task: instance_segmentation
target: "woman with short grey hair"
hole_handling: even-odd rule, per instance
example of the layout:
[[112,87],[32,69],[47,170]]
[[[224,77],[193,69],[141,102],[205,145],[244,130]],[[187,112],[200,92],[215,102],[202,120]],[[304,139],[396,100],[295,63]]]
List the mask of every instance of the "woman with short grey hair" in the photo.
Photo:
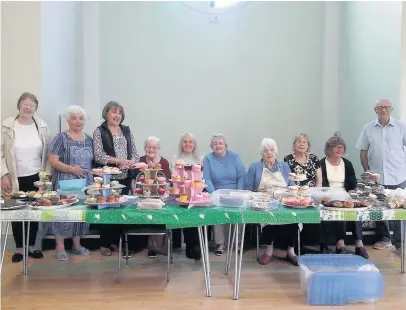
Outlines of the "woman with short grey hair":
[[[343,188],[347,191],[355,190],[357,182],[355,171],[351,162],[343,156],[346,150],[346,142],[337,134],[326,141],[324,151],[326,155],[320,162],[322,173],[322,187]],[[330,235],[336,244],[335,254],[348,254],[344,241],[346,237],[347,225],[350,225],[352,230],[353,236],[355,240],[355,254],[363,257],[367,259],[369,257],[366,250],[363,245],[362,238],[362,221],[356,221],[348,222],[344,221],[329,222],[322,222],[323,233],[321,245],[322,251],[328,252],[327,244],[329,244]]]
[[[97,166],[117,166],[123,173],[111,177],[118,182],[126,187],[121,191],[124,195],[128,194],[131,187],[131,181],[133,177],[131,171],[137,168],[137,164],[139,159],[133,135],[129,127],[122,124],[125,118],[125,114],[123,106],[116,102],[110,101],[105,106],[103,110],[102,115],[105,121],[94,131],[93,138],[94,159]],[[100,251],[103,256],[111,256],[111,251],[116,249],[119,239],[121,230],[120,225],[100,225]]]
[[[68,125],[68,130],[57,135],[48,146],[48,160],[53,169],[52,178],[52,182],[54,190],[59,190],[59,181],[66,180],[87,178],[87,185],[91,185],[92,177],[91,173],[93,157],[93,142],[91,137],[83,133],[83,129],[85,121],[85,111],[79,106],[72,105],[67,108],[64,115]],[[81,236],[86,235],[90,226],[86,223],[62,222],[53,222],[49,223],[44,223],[44,231],[55,236],[56,250],[53,256],[60,261],[65,261],[70,259],[65,250],[64,241],[65,238],[72,238],[73,242],[73,248],[70,253],[85,256],[90,256],[90,251],[82,246],[80,242]]]
[[[228,146],[224,134],[216,134],[212,137],[210,145],[213,151],[205,156],[203,163],[204,170],[203,171],[204,179],[207,185],[207,192],[212,193],[216,190],[222,189],[239,190],[244,190],[246,173],[244,165],[239,155],[232,151],[228,150]],[[230,225],[214,225],[214,237],[216,244],[215,255],[220,256],[223,254],[228,227]]]

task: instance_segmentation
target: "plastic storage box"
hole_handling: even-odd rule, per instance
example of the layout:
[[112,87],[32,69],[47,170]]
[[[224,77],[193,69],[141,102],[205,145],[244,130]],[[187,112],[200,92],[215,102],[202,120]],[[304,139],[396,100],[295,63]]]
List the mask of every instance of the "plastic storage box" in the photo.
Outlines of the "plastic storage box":
[[217,206],[234,207],[243,207],[247,206],[248,202],[251,197],[251,191],[243,190],[220,189],[215,191],[212,194],[212,198],[213,204]]
[[324,197],[329,198],[329,200],[336,200],[345,201],[349,199],[350,197],[348,193],[342,188],[317,187],[311,187],[310,190],[311,196],[317,205],[321,203],[321,199]]
[[350,303],[373,302],[377,300],[383,296],[384,287],[383,276],[373,263],[359,256],[351,255],[304,255],[299,258],[301,289],[307,296],[307,303],[313,305],[342,305]]

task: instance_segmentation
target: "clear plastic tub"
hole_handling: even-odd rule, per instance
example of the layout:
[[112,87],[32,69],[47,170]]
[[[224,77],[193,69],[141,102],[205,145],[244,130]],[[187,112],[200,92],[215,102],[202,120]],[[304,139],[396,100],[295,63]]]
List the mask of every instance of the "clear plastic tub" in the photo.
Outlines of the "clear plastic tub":
[[219,189],[219,190],[214,191],[212,194],[212,198],[213,204],[217,206],[230,207],[246,207],[251,197],[252,191],[242,190]]
[[307,296],[307,303],[314,305],[342,305],[352,303],[366,303],[373,302],[379,299],[383,296],[384,288],[383,276],[375,265],[369,261],[359,256],[351,255],[333,255],[304,255],[299,258],[299,263],[301,268],[300,277],[301,289]]
[[328,198],[330,200],[336,200],[345,201],[350,199],[350,195],[346,192],[344,188],[340,188],[318,187],[311,187],[310,190],[311,196],[317,205],[321,203],[321,199],[324,197]]

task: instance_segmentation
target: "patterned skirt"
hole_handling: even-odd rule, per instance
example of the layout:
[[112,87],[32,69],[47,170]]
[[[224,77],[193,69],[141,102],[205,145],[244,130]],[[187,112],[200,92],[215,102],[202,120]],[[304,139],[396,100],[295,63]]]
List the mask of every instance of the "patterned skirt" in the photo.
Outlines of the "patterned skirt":
[[63,236],[67,238],[70,238],[78,236],[83,236],[87,234],[89,230],[89,225],[88,223],[76,222],[50,222],[46,223],[43,223],[43,227],[45,234],[50,234],[54,235]]

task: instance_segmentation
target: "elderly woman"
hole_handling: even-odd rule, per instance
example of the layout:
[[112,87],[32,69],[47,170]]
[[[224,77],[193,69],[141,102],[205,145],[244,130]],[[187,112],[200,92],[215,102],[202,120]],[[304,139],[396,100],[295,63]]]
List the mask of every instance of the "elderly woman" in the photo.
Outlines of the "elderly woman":
[[[176,161],[181,160],[190,165],[202,164],[203,158],[199,153],[196,139],[192,133],[186,133],[181,136],[179,143],[178,153],[172,157],[172,169],[174,169]],[[197,228],[193,227],[193,228],[183,228],[184,239],[186,244],[186,257],[197,260],[201,260],[201,253],[199,244],[199,240]],[[175,229],[175,236],[177,232]]]
[[174,168],[176,161],[181,160],[185,162],[190,165],[202,164],[203,158],[199,153],[196,139],[194,135],[190,133],[186,133],[181,136],[179,143],[178,149],[178,153],[172,157],[172,168]]
[[[144,145],[145,155],[140,158],[140,162],[147,163],[151,167],[152,167],[159,163],[161,166],[162,172],[159,172],[158,175],[162,173],[168,181],[171,177],[171,174],[168,160],[160,156],[160,139],[154,136],[150,136],[145,140]],[[157,252],[166,253],[167,249],[166,242],[167,244],[166,236],[148,236],[148,257],[152,258],[156,257]],[[135,183],[132,187],[134,188]],[[135,192],[135,189],[132,191]]]
[[[241,160],[240,156],[236,153],[228,150],[228,146],[224,135],[218,134],[213,136],[210,145],[213,151],[213,152],[206,155],[203,162],[204,170],[204,177],[207,187],[208,192],[211,193],[218,189],[232,189],[243,190],[245,186],[245,177],[246,173],[244,165]],[[214,228],[214,237],[216,244],[215,255],[220,256],[223,254],[225,240],[225,236],[228,232],[226,231],[229,225],[216,225]]]
[[[337,135],[335,135],[327,140],[324,150],[326,157],[320,160],[322,175],[322,187],[343,188],[347,191],[356,189],[356,185],[357,183],[355,171],[351,162],[343,157],[346,150],[346,145],[343,139]],[[350,225],[355,239],[355,254],[363,257],[367,259],[369,257],[366,250],[363,245],[362,238],[362,222],[358,221],[347,222],[343,221],[338,221],[336,222],[323,222],[322,225],[324,229],[324,237],[333,236],[336,242],[336,254],[346,254],[348,253],[345,246],[344,240],[346,236],[347,224]]]
[[[50,132],[46,123],[41,119],[34,115],[38,107],[38,101],[35,95],[27,92],[22,94],[18,100],[17,105],[18,115],[5,119],[2,123],[1,156],[1,186],[3,194],[10,193],[33,191],[37,190],[33,183],[39,180],[39,172],[47,170],[48,174],[50,170],[47,164],[47,146],[50,140]],[[17,251],[12,255],[12,262],[16,263],[23,260],[23,238],[22,229],[23,227],[21,222],[12,222],[12,229]],[[33,258],[39,259],[43,258],[42,252],[34,249],[38,228],[38,222],[31,222],[29,232],[28,246],[29,245],[28,255]],[[27,222],[25,222],[25,233],[28,233]]]
[[[286,188],[287,186],[294,185],[293,181],[289,180],[289,174],[291,171],[289,167],[286,163],[277,161],[278,148],[276,143],[273,139],[265,138],[261,143],[260,151],[262,159],[252,164],[249,168],[246,178],[246,189],[253,191],[265,191],[277,188]],[[265,253],[261,257],[259,261],[260,265],[266,265],[270,263],[273,255],[273,246],[275,241],[283,245],[283,251],[288,251],[278,254],[279,258],[285,258],[294,265],[298,266],[298,261],[294,249],[298,228],[298,224],[290,224],[286,225],[267,225],[262,228],[263,238],[267,245]]]
[[[53,169],[52,178],[52,182],[54,190],[59,189],[59,182],[63,180],[68,180],[82,178],[86,178],[88,186],[92,181],[92,177],[91,173],[93,157],[93,142],[91,137],[83,133],[83,129],[85,120],[85,112],[81,107],[73,105],[68,107],[64,115],[68,125],[68,130],[57,135],[50,144],[48,150],[49,162]],[[71,253],[84,256],[90,256],[90,251],[82,246],[80,242],[80,237],[88,233],[89,225],[86,223],[62,222],[54,222],[52,223],[44,223],[44,230],[49,233],[55,235],[56,250],[53,256],[60,261],[68,261],[69,257],[65,250],[64,241],[65,238],[72,238],[73,242],[73,246]]]
[[305,174],[307,178],[303,181],[301,181],[299,185],[302,186],[306,185],[310,187],[321,187],[322,182],[322,178],[320,165],[319,158],[315,155],[310,152],[310,141],[307,135],[302,133],[296,136],[293,143],[293,150],[292,154],[285,156],[284,160],[289,166],[291,171],[298,174]]
[[[136,169],[139,159],[133,135],[129,127],[122,124],[125,118],[125,113],[123,107],[116,102],[110,101],[105,106],[101,115],[105,121],[94,131],[93,138],[93,147],[95,163],[100,166],[106,165],[119,167],[122,173],[111,177],[112,180],[116,180],[126,187],[122,190],[122,194],[128,194],[131,186],[132,174],[130,169]],[[120,225],[106,224],[108,225],[99,225],[100,235],[100,251],[103,256],[111,256],[112,252],[116,250],[121,231]]]

